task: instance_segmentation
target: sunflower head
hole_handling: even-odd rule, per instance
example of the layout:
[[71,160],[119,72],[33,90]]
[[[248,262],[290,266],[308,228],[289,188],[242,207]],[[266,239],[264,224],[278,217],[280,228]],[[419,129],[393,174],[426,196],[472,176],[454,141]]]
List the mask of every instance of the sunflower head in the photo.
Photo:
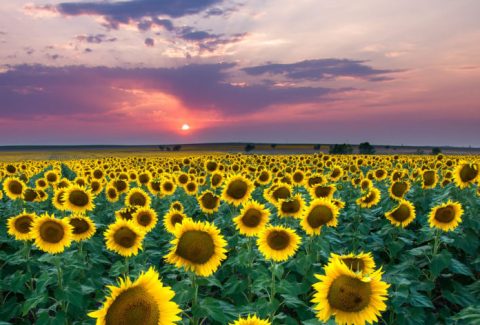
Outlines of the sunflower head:
[[270,214],[269,210],[265,208],[265,206],[253,200],[252,200],[245,203],[239,215],[233,219],[237,229],[241,234],[248,236],[254,236],[258,235],[268,222]]
[[78,214],[74,214],[67,219],[69,223],[72,227],[72,239],[76,241],[80,241],[85,240],[90,238],[94,235],[96,231],[96,227],[94,222],[88,217],[84,215]]
[[133,213],[132,218],[133,222],[140,228],[147,232],[151,231],[155,226],[158,220],[157,213],[152,208],[148,207],[142,207],[140,208],[139,208]]
[[93,210],[95,206],[93,202],[94,199],[90,191],[83,187],[78,185],[72,185],[66,189],[64,193],[62,198],[64,202],[64,206],[66,210],[69,210],[73,212],[80,213],[84,213]]
[[456,185],[462,189],[468,187],[476,182],[476,181],[480,176],[480,163],[473,163],[463,162],[458,164],[454,171],[454,177]]
[[448,201],[448,202],[441,204],[437,206],[432,209],[429,215],[429,223],[431,227],[435,227],[440,229],[444,231],[450,231],[455,229],[459,224],[462,220],[463,209],[460,203],[456,202]]
[[220,172],[214,172],[210,177],[210,183],[212,188],[217,188],[221,186],[222,186],[224,178],[223,174]]
[[179,201],[178,200],[173,202],[170,205],[170,209],[172,209],[176,210],[180,212],[183,212],[184,210],[183,204]]
[[303,211],[304,205],[304,201],[300,194],[295,194],[297,195],[292,196],[287,199],[280,199],[277,204],[278,214],[281,217],[289,217],[300,218]]
[[134,283],[128,278],[119,278],[119,286],[108,286],[110,293],[100,310],[89,313],[89,316],[97,319],[97,324],[140,324],[145,325],[174,324],[182,320],[179,316],[181,311],[178,305],[172,300],[175,294],[171,288],[163,285],[157,272],[151,267],[145,274],[143,271]]
[[105,189],[105,194],[108,202],[113,203],[118,201],[119,197],[119,193],[115,187],[113,186],[107,186]]
[[188,217],[182,212],[173,208],[171,208],[165,215],[163,220],[164,224],[166,230],[171,233],[175,233],[175,227],[178,225],[182,224],[184,220],[188,219]]
[[410,183],[407,181],[405,181],[398,180],[393,182],[389,189],[390,196],[394,199],[402,199],[407,192],[409,191],[410,187]]
[[106,248],[126,257],[138,254],[139,249],[142,249],[142,243],[145,233],[131,221],[124,220],[119,218],[115,223],[110,224],[108,228],[104,234],[106,241]]
[[66,219],[57,219],[52,215],[44,214],[35,219],[32,225],[32,234],[35,240],[35,245],[42,251],[52,254],[61,253],[71,244],[73,228]]
[[295,254],[301,242],[301,238],[296,234],[294,230],[283,226],[268,226],[260,233],[257,242],[258,249],[266,259],[270,259],[277,262],[280,261],[286,261]]
[[35,213],[28,213],[24,211],[16,216],[10,217],[7,222],[7,228],[8,234],[14,236],[16,240],[27,240],[34,239],[32,231],[32,227],[33,223],[37,217]]
[[356,254],[352,253],[344,255],[339,255],[332,253],[329,260],[329,263],[332,263],[333,260],[336,259],[343,263],[351,270],[356,273],[360,272],[364,274],[369,274],[374,272],[376,266],[372,255],[369,251],[368,253],[362,253]]
[[411,202],[401,199],[396,207],[386,213],[385,216],[393,225],[405,228],[409,224],[414,220],[416,215],[414,206]]
[[382,271],[378,270],[366,275],[361,272],[355,272],[346,264],[338,259],[332,259],[334,260],[325,267],[325,275],[315,275],[319,282],[315,283],[313,286],[315,292],[312,301],[315,305],[314,308],[317,312],[317,318],[323,322],[327,322],[334,315],[336,324],[358,324],[373,323],[377,321],[382,311],[386,310],[387,289],[389,285],[381,280]]
[[362,197],[358,198],[356,202],[360,207],[365,208],[370,208],[376,205],[380,202],[381,196],[381,191],[374,187],[371,187],[368,192],[365,193]]
[[279,183],[270,187],[269,189],[264,192],[264,196],[266,200],[275,205],[276,204],[282,199],[286,199],[290,198],[293,192],[291,186],[287,184],[283,183]]
[[335,227],[337,224],[337,219],[339,211],[336,205],[329,199],[323,198],[313,200],[307,208],[303,211],[302,219],[300,223],[302,227],[308,235],[316,235],[320,234],[322,226],[326,226]]
[[225,182],[222,194],[222,199],[227,202],[237,206],[248,200],[250,196],[254,189],[253,183],[248,179],[243,176],[239,175],[234,175],[225,181]]
[[205,213],[209,214],[213,213],[217,211],[220,205],[220,198],[215,195],[212,191],[207,190],[197,197],[197,200],[199,204],[201,210]]
[[125,205],[128,206],[145,207],[150,206],[151,201],[150,197],[145,191],[140,188],[132,188],[128,193],[125,198]]
[[160,192],[162,196],[172,195],[175,191],[177,187],[177,185],[172,180],[166,179],[162,181],[161,184]]
[[215,225],[205,222],[195,222],[189,219],[185,219],[182,223],[175,228],[175,239],[171,240],[172,248],[165,258],[168,263],[173,264],[180,268],[182,267],[201,276],[208,276],[215,272],[226,257],[226,249],[227,243],[221,234],[219,229]]
[[249,315],[245,318],[240,318],[232,323],[228,324],[231,325],[271,325],[272,323],[268,320],[261,319],[259,318],[255,315]]
[[422,188],[425,189],[429,189],[434,188],[437,184],[438,180],[438,176],[436,170],[424,170],[422,174]]
[[23,181],[16,177],[9,177],[4,181],[3,185],[3,189],[4,189],[6,195],[12,200],[21,199],[23,195],[24,190],[26,189],[26,185]]
[[333,198],[333,196],[337,188],[335,184],[332,184],[328,185],[316,185],[310,188],[309,192],[313,199],[314,198]]

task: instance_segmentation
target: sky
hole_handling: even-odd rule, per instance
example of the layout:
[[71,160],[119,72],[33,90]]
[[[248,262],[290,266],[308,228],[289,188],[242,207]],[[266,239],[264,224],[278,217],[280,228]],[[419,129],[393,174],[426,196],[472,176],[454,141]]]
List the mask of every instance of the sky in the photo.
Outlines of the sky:
[[480,146],[480,0],[360,0],[230,0],[49,0],[29,1],[0,1],[0,145],[83,144],[153,144],[225,142],[306,143],[357,143],[368,141],[373,144],[416,145]]

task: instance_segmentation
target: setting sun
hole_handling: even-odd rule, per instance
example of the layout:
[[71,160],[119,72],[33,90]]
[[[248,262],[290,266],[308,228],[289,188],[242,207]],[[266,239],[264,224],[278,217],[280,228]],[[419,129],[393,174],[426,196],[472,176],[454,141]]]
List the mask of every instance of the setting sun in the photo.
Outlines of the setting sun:
[[181,128],[181,130],[184,130],[185,131],[190,129],[190,126],[187,124],[183,124]]

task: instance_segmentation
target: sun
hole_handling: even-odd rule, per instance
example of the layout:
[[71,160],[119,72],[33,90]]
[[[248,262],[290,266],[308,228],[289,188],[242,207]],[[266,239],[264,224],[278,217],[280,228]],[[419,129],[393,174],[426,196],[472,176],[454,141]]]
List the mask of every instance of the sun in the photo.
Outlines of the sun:
[[183,124],[181,128],[181,130],[186,131],[190,129],[190,126],[187,124]]

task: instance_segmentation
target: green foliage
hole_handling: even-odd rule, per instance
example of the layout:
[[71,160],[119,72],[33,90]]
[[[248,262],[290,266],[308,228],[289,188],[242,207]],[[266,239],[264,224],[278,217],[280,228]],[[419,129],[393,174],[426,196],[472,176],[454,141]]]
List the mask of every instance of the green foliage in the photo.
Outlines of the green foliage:
[[347,144],[336,144],[332,146],[330,146],[329,153],[332,154],[349,154],[353,153],[353,148],[351,145]]

